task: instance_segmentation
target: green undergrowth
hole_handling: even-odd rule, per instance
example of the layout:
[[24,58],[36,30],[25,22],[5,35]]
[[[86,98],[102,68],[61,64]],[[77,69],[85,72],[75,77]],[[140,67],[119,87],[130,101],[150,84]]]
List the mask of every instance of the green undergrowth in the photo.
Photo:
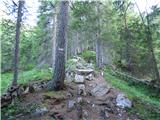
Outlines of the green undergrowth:
[[96,55],[95,51],[85,50],[86,51],[82,52],[80,56],[85,60],[88,62],[91,62],[95,64],[96,60]]
[[146,120],[158,120],[160,117],[160,95],[157,94],[151,89],[146,86],[142,85],[132,84],[125,81],[115,76],[111,75],[110,71],[107,69],[104,70],[105,79],[115,87],[119,89],[126,94],[131,100],[132,98],[133,103],[133,107],[129,110],[131,113],[136,113],[141,117]]
[[[31,69],[33,70],[23,71],[19,72],[19,74],[18,83],[23,84],[28,83],[30,81],[43,80],[47,80],[51,79],[52,74],[50,70],[48,69]],[[13,73],[9,72],[10,73],[5,73],[1,74],[1,92],[3,93],[11,84],[13,77]]]

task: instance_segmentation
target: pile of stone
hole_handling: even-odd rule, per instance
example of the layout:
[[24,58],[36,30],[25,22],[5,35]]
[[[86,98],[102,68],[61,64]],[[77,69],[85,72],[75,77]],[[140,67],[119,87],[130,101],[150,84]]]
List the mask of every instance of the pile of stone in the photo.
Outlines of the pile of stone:
[[83,83],[84,83],[84,80],[93,80],[94,78],[94,72],[93,68],[94,70],[93,64],[89,63],[88,63],[83,59],[79,57],[73,57],[75,58],[68,60],[73,64],[68,65],[68,67],[66,69],[66,76],[67,82]]

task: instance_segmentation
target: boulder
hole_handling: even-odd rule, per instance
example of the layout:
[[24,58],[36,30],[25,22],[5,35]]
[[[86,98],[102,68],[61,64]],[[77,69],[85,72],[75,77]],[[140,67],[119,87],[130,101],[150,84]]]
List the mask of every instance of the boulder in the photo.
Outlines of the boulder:
[[105,85],[99,84],[101,85],[97,85],[93,90],[92,88],[91,93],[93,96],[100,97],[106,94],[107,94],[110,89],[111,88]]
[[122,93],[121,93],[117,95],[116,101],[116,105],[121,108],[131,108],[132,106],[132,102]]
[[75,83],[84,83],[84,76],[76,74],[75,77]]

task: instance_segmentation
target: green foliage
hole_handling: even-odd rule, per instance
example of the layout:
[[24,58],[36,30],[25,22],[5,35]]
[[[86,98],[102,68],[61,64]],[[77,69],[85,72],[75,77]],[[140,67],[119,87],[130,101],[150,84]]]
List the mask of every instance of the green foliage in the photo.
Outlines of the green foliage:
[[1,60],[2,62],[1,61],[2,68],[2,72],[3,70],[7,70],[11,69],[12,63],[14,43],[15,33],[15,24],[14,22],[10,20],[2,19],[0,26],[2,34],[1,32],[1,42],[2,48],[1,46],[2,53],[1,51],[2,55],[1,53],[2,58]]
[[[106,80],[112,84],[112,85],[121,90],[125,93],[126,93],[129,98],[133,100],[134,104],[133,109],[132,107],[131,112],[141,113],[139,115],[145,119],[149,120],[153,120],[158,118],[160,117],[159,115],[160,109],[159,111],[160,105],[160,96],[154,95],[152,90],[147,88],[146,86],[140,85],[134,85],[120,79],[116,77],[111,75],[109,69],[105,69],[105,76]],[[151,109],[155,111],[151,112]],[[142,104],[144,105],[139,105]]]
[[[19,72],[19,76],[18,83],[22,84],[27,83],[30,81],[43,80],[50,80],[52,76],[52,74],[50,70],[48,69],[39,69],[41,70],[35,69],[34,69],[27,71],[23,71]],[[1,92],[4,92],[11,84],[13,78],[13,74],[11,72],[9,73],[3,73],[1,76]]]
[[96,55],[95,51],[85,50],[86,51],[82,52],[82,55],[81,53],[82,58],[88,62],[92,62],[95,63],[96,61]]

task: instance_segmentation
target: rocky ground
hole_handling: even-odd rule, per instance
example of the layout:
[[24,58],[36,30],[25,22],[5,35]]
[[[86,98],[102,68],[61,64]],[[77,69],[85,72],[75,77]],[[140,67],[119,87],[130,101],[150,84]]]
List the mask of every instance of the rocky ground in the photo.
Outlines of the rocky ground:
[[114,88],[105,81],[101,73],[95,73],[94,69],[92,65],[86,63],[84,64],[80,62],[80,58],[73,60],[77,67],[67,69],[67,75],[65,83],[66,83],[64,90],[56,92],[54,91],[47,91],[43,89],[40,89],[32,93],[28,93],[20,100],[22,101],[18,103],[18,107],[22,109],[19,113],[15,113],[15,115],[10,117],[6,114],[2,115],[2,119],[6,120],[10,119],[11,120],[63,120],[140,120],[137,115],[129,114],[128,109],[132,107],[132,102],[121,92],[115,88]]

